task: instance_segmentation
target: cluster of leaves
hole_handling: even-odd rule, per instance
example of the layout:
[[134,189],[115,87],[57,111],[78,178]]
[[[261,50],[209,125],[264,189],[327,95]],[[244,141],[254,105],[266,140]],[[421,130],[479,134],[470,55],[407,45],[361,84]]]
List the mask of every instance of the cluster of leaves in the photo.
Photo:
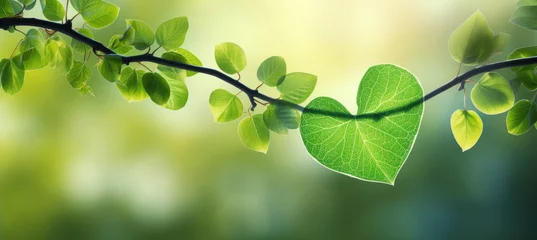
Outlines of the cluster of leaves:
[[[261,83],[257,89],[264,85],[271,87],[276,87],[280,94],[280,99],[285,100],[271,103],[263,103],[268,108],[261,114],[253,114],[248,109],[248,116],[240,121],[238,128],[239,136],[244,144],[249,148],[255,151],[266,153],[269,147],[270,135],[270,131],[280,134],[286,134],[291,129],[297,129],[300,124],[300,112],[294,108],[291,104],[299,104],[303,102],[310,96],[314,89],[317,81],[317,77],[311,74],[299,72],[287,73],[287,66],[285,61],[282,57],[274,56],[267,59],[261,63],[257,71],[257,78]],[[223,89],[217,89],[211,93],[209,101],[212,113],[216,122],[223,123],[229,122],[239,118],[244,114],[244,106],[241,100],[238,96],[241,92],[234,94]],[[215,49],[215,59],[219,68],[227,74],[239,74],[246,67],[247,63],[246,57],[242,48],[235,44],[230,42],[217,45]]]
[[[301,116],[296,107],[308,99],[315,87],[318,78],[311,74],[299,72],[288,73],[285,59],[274,55],[262,62],[257,71],[259,86],[246,93],[250,101],[246,116],[239,122],[238,129],[239,137],[246,146],[255,151],[266,153],[268,149],[271,133],[286,134],[290,130],[299,128],[305,146],[309,153],[324,166],[337,172],[364,180],[392,184],[412,149],[423,117],[423,90],[417,78],[403,68],[388,64],[373,66],[365,74],[359,84],[357,98],[358,114],[352,114],[337,100],[326,97],[316,98],[305,107]],[[185,107],[188,97],[186,78],[194,76],[196,72],[159,64],[154,71],[141,63],[133,67],[125,65],[127,57],[135,55],[153,55],[160,49],[164,50],[160,57],[170,62],[201,66],[201,61],[191,52],[181,47],[185,40],[189,25],[187,17],[177,17],[161,23],[155,31],[144,21],[127,19],[125,32],[112,36],[107,46],[114,54],[100,52],[87,45],[94,36],[92,30],[104,28],[115,22],[119,13],[119,7],[103,0],[72,0],[67,2],[78,12],[69,20],[67,13],[68,8],[57,0],[39,0],[44,17],[53,22],[65,22],[69,27],[75,17],[80,16],[84,19],[84,24],[76,30],[79,35],[68,43],[55,30],[31,28],[25,33],[12,26],[7,29],[11,32],[17,31],[25,34],[11,56],[0,61],[0,87],[7,93],[13,95],[20,91],[24,83],[25,72],[40,69],[49,66],[64,72],[68,83],[82,94],[94,94],[88,83],[92,73],[91,68],[87,66],[92,53],[98,57],[97,69],[103,78],[116,85],[120,92],[128,101],[133,102],[149,99],[158,105],[171,110],[177,110]],[[475,107],[484,114],[495,115],[509,111],[506,122],[509,133],[521,136],[537,123],[537,105],[534,100],[522,99],[515,103],[515,92],[521,86],[530,91],[537,91],[537,65],[512,67],[516,77],[509,82],[498,73],[490,72],[483,75],[479,81],[469,79],[461,83],[460,89],[464,90],[466,102],[466,85],[472,81],[475,85],[471,92],[471,99]],[[449,40],[449,51],[454,60],[462,65],[475,66],[484,64],[494,55],[504,50],[508,35],[503,33],[495,34],[489,27],[483,14],[478,11],[455,30]],[[483,130],[483,122],[475,111],[467,110],[465,101],[465,107],[454,112],[451,119],[451,126],[455,139],[465,152],[477,143]],[[223,89],[217,89],[210,94],[209,105],[215,121],[221,123],[231,122],[245,115],[245,106],[239,97],[242,92],[232,93]],[[238,75],[237,81],[241,80],[240,72],[245,69],[247,62],[243,49],[234,43],[227,42],[216,45],[214,53],[216,63],[222,71],[230,75]],[[537,0],[520,0],[511,22],[537,31]],[[36,0],[0,0],[0,18],[22,18],[25,10],[29,10],[38,4]],[[263,86],[274,87],[281,93],[276,101],[262,102],[258,99],[257,90]],[[516,49],[508,58],[513,59],[537,56],[537,46]],[[263,113],[251,113],[253,101],[266,106]],[[226,75],[226,81],[232,78]]]
[[[202,66],[201,61],[191,52],[181,47],[185,40],[189,25],[187,17],[177,17],[160,24],[155,32],[147,23],[140,20],[127,19],[125,32],[112,36],[107,47],[118,54],[106,54],[98,55],[97,69],[102,77],[108,81],[115,84],[123,96],[130,102],[142,101],[149,98],[158,105],[175,111],[184,107],[188,98],[188,90],[185,79],[193,76],[197,73],[159,64],[155,72],[141,64],[136,68],[123,66],[123,57],[133,53],[150,52],[155,42],[157,46],[153,54],[159,49],[164,49],[161,58],[171,61],[198,66]],[[49,66],[63,71],[66,75],[67,82],[82,94],[93,94],[93,90],[87,83],[93,73],[87,63],[94,50],[86,44],[73,38],[69,44],[55,31],[30,29],[18,45],[17,54],[1,61],[0,66],[2,86],[5,92],[12,95],[18,93],[23,86],[25,72],[40,69]],[[280,57],[270,57],[259,66],[257,76],[262,85],[277,88],[281,93],[281,102],[263,105],[268,106],[263,113],[253,115],[248,111],[249,116],[243,119],[239,125],[239,135],[244,144],[255,151],[265,152],[269,149],[270,131],[281,134],[287,133],[289,129],[298,129],[300,120],[300,112],[289,103],[300,104],[307,99],[316,85],[317,77],[310,74],[297,72],[288,74],[285,60]],[[94,35],[91,29],[100,29],[111,25],[116,19],[120,10],[118,6],[102,0],[71,0],[70,4],[84,20],[84,26],[75,30],[80,34],[93,40]],[[223,89],[217,89],[210,95],[209,103],[216,122],[224,123],[232,121],[244,115],[244,106],[238,94],[233,94]],[[215,59],[220,69],[227,74],[239,74],[246,66],[246,57],[243,50],[235,43],[223,43],[215,46]],[[9,17],[22,17],[24,10],[30,10],[37,4],[35,0],[0,0],[0,18]],[[66,18],[67,9],[58,0],[40,0],[42,13],[49,21],[73,21]],[[12,33],[17,29],[11,28]]]
[[[497,115],[508,111],[506,122],[508,133],[515,135],[522,135],[537,123],[537,106],[533,100],[522,99],[515,103],[515,93],[522,84],[529,91],[537,91],[537,78],[534,66],[512,67],[512,69],[516,76],[510,82],[499,73],[490,72],[483,75],[479,81],[468,80],[462,83],[460,90],[464,90],[465,96],[468,83],[476,84],[471,91],[471,100],[473,104],[481,113],[489,115]],[[449,47],[450,53],[454,60],[464,65],[472,66],[484,64],[495,54],[500,53],[504,50],[509,35],[502,33],[494,34],[482,13],[478,11],[474,14],[455,30],[449,40]],[[451,118],[451,126],[454,137],[463,151],[470,149],[477,143],[483,131],[483,122],[476,111],[466,109],[466,102],[465,108],[455,111]],[[537,8],[537,1],[524,0],[519,2],[520,7],[513,17],[512,21],[525,27],[529,27],[526,20],[522,20],[521,12],[526,12],[526,8]],[[508,60],[537,56],[537,47],[519,48],[508,56]],[[536,18],[537,14],[533,14]]]

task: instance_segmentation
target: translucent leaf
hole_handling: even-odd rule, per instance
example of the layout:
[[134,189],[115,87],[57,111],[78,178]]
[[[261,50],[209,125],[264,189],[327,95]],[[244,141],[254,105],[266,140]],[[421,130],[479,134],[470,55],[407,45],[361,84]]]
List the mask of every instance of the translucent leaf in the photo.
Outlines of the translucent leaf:
[[[158,65],[157,68],[166,76],[173,79],[180,79],[181,77],[181,72],[186,71],[178,68],[162,65]],[[176,52],[170,51],[171,52],[166,52],[162,54],[161,58],[175,62],[185,63],[187,62],[186,58]]]
[[244,107],[242,101],[234,94],[222,89],[217,89],[212,92],[209,99],[210,108],[214,118],[214,122],[224,123],[232,121],[238,118],[243,115]]
[[273,87],[279,84],[280,79],[286,75],[287,71],[286,64],[285,60],[282,57],[274,56],[269,58],[262,62],[258,69],[257,73],[257,77],[260,81],[265,83],[268,87],[269,86]]
[[511,22],[520,26],[533,30],[537,30],[537,6],[522,6],[517,9],[514,13],[510,21]]
[[463,152],[468,150],[472,148],[478,141],[483,131],[483,123],[481,119],[478,114],[474,111],[470,110],[456,110],[451,117],[451,127],[454,137],[458,144],[461,148]]
[[9,0],[0,0],[0,18],[15,16],[15,12]]
[[282,134],[286,134],[289,129],[294,129],[298,128],[300,121],[300,113],[295,109],[283,104],[271,104],[263,114],[263,119],[268,128],[274,132]]
[[19,52],[23,53],[24,52],[32,48],[34,48],[40,53],[44,53],[44,47],[45,41],[41,33],[36,29],[29,29],[24,38],[21,42],[19,48]]
[[15,63],[18,68],[25,70],[33,70],[40,69],[46,66],[46,63],[39,52],[36,48],[31,48],[17,55],[12,58],[14,65]]
[[29,5],[35,2],[35,0],[16,0],[19,2],[24,5]]
[[[84,43],[73,38],[72,37],[71,44],[72,48],[76,51],[80,53],[87,53],[91,51],[92,51],[91,47]],[[92,31],[86,28],[82,28],[77,30],[79,33],[91,39],[95,38],[94,37]]]
[[87,24],[96,29],[103,28],[112,24],[116,19],[119,13],[120,8],[115,5],[105,1],[101,0],[70,0],[72,6],[80,13]]
[[17,67],[13,60],[6,59],[2,59],[0,62],[1,81],[1,85],[5,92],[10,95],[14,95],[21,90],[24,83],[24,78],[25,72],[21,69]]
[[38,1],[34,1],[30,4],[25,6],[25,10],[32,10],[35,6],[37,2]]
[[502,53],[506,50],[510,37],[510,35],[505,33],[499,33],[494,36],[493,47],[493,53],[498,54],[498,53]]
[[128,32],[130,31],[134,32],[131,40],[129,40],[130,44],[139,50],[143,50],[149,48],[153,44],[155,40],[155,36],[150,26],[144,22],[139,20],[128,19],[126,21],[128,28],[124,36],[129,35]]
[[[531,47],[527,47],[519,48],[515,50],[508,56],[508,60],[512,60],[522,58],[526,58],[530,57],[537,56],[537,46],[533,46]],[[512,67],[511,70],[515,72],[519,71],[528,70],[534,70],[537,65],[533,64],[535,65],[531,65]]]
[[507,128],[509,133],[513,135],[522,135],[526,133],[532,126],[536,124],[537,120],[537,105],[534,103],[524,99],[517,102],[509,112],[507,116],[506,122]]
[[86,85],[87,82],[91,76],[91,70],[83,63],[79,61],[75,61],[72,68],[68,73],[67,76],[67,80],[70,85],[74,88],[78,89]]
[[189,26],[188,19],[185,17],[176,17],[165,22],[159,25],[156,32],[156,41],[159,46],[163,47],[167,51],[176,49],[180,47],[184,42]]
[[492,55],[494,46],[494,35],[487,23],[487,21],[481,12],[477,11],[452,33],[448,43],[449,47],[449,51],[453,59],[458,62],[468,65],[476,65],[485,62]]
[[73,56],[73,51],[71,47],[62,39],[57,34],[53,37],[48,39],[45,45],[45,58],[48,63],[49,61],[52,68],[58,68],[68,73],[73,64],[74,59]]
[[63,5],[57,0],[40,0],[42,10],[43,14],[48,20],[55,21],[60,21],[64,19],[65,17],[65,10]]
[[229,74],[234,74],[240,72],[245,68],[247,63],[245,54],[242,48],[236,44],[227,42],[228,43],[221,43],[215,47],[215,59],[217,64],[221,70]]
[[92,88],[90,86],[86,85],[83,86],[78,89],[78,92],[83,96],[89,95],[94,96],[95,96],[95,95]]
[[423,97],[423,89],[415,77],[407,71],[394,65],[378,65],[370,68],[360,82],[357,98],[358,114],[353,116],[341,103],[331,98],[325,97],[316,98],[308,104],[303,112],[300,124],[300,131],[304,145],[310,154],[325,167],[340,173],[368,181],[393,184],[398,173],[408,156],[411,150],[420,126],[423,113],[423,106],[420,101]]
[[146,92],[154,103],[161,106],[167,104],[170,97],[170,87],[168,83],[164,77],[157,73],[148,72],[143,75],[142,80],[144,88]]
[[517,4],[518,7],[527,6],[533,6],[537,5],[537,0],[519,0],[519,2]]
[[23,10],[23,4],[22,4],[19,2],[15,0],[9,0],[11,4],[12,8],[14,12],[15,13],[11,16],[13,16],[22,12]]
[[493,115],[502,113],[508,111],[514,104],[515,97],[512,89],[508,81],[499,74],[495,73],[486,73],[472,90],[471,97],[474,106],[482,112],[486,114]]
[[537,77],[534,72],[533,70],[521,70],[516,72],[516,77],[512,80],[522,83],[527,90],[533,91],[537,90]]
[[270,134],[269,130],[265,124],[263,120],[262,114],[257,114],[253,116],[245,118],[239,123],[238,130],[240,138],[244,144],[246,146],[252,150],[259,152],[265,153],[268,151],[270,138]]
[[121,41],[122,35],[115,35],[110,39],[108,47],[114,51],[119,54],[126,54],[134,49],[134,47]]
[[110,82],[119,82],[121,72],[122,62],[122,57],[118,55],[110,55],[110,54],[105,56],[103,60],[98,63],[98,69],[101,74],[104,78]]
[[303,73],[289,73],[285,77],[277,87],[282,95],[282,99],[290,102],[299,104],[303,102],[310,96],[314,89],[316,85],[317,80],[317,76],[311,74]]
[[[186,63],[196,66],[203,66],[202,62],[194,54],[187,50],[182,48],[177,48],[179,49],[172,50],[182,56],[186,59]],[[194,75],[198,73],[197,72],[191,71],[187,71],[187,77],[195,76]]]
[[142,81],[142,78],[145,73],[143,70],[134,70],[130,67],[126,67],[121,73],[120,82],[116,83],[117,88],[119,89],[122,94],[129,102],[133,102],[145,100],[150,96],[145,92]]
[[178,110],[184,107],[186,104],[189,96],[188,89],[185,83],[186,75],[186,71],[181,71],[179,78],[175,79],[169,79],[171,78],[166,79],[170,87],[170,96],[167,102],[164,107],[171,110]]

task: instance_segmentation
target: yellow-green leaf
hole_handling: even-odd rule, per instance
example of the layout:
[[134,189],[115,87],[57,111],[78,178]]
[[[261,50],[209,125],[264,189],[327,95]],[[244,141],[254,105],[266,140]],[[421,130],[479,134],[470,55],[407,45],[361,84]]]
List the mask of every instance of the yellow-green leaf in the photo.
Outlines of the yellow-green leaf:
[[481,119],[478,114],[474,111],[470,110],[456,110],[451,117],[451,126],[452,132],[458,144],[461,148],[463,152],[468,150],[472,148],[478,141],[482,133],[483,129],[483,123]]

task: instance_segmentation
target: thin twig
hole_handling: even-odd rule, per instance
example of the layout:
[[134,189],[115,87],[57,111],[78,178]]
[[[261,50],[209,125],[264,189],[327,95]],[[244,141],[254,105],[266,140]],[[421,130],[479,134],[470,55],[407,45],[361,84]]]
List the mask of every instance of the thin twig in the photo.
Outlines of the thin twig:
[[[363,114],[359,116],[350,116],[335,112],[316,110],[308,110],[323,114],[334,116],[354,118],[363,117],[376,117],[408,110],[429,100],[451,88],[477,75],[501,69],[522,66],[537,64],[537,56],[504,61],[483,65],[470,70],[454,78],[450,81],[420,98],[404,106],[376,113],[367,114]],[[124,64],[143,62],[150,62],[189,71],[197,72],[215,77],[233,86],[248,95],[253,109],[257,105],[256,99],[265,101],[270,103],[277,102],[284,102],[289,106],[304,112],[304,107],[300,105],[271,97],[259,92],[258,90],[252,89],[222,72],[214,69],[177,62],[157,57],[147,53],[145,54],[130,56],[121,56]],[[51,29],[62,33],[88,45],[96,52],[100,52],[105,55],[110,54],[118,54],[100,42],[87,37],[73,30],[68,23],[62,24],[40,19],[30,18],[0,18],[0,28],[7,30],[12,26],[30,26]]]

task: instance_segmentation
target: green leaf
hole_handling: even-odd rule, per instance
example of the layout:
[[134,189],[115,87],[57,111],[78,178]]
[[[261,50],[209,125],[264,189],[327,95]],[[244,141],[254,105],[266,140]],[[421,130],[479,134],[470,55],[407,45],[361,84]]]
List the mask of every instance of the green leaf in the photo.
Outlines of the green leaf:
[[73,51],[71,47],[60,37],[56,35],[53,38],[49,38],[45,44],[45,56],[46,62],[50,62],[50,66],[53,68],[58,68],[66,72],[69,72],[73,65],[74,58],[73,57]]
[[0,18],[10,17],[15,15],[15,12],[9,0],[0,0]]
[[480,11],[477,11],[459,27],[453,32],[449,40],[449,52],[454,60],[460,63],[468,65],[476,65],[485,62],[492,55],[494,46],[494,35],[487,23],[486,19]]
[[101,0],[71,0],[72,5],[82,16],[85,21],[93,28],[98,29],[103,28],[112,24],[117,18],[120,9],[115,5],[105,1]]
[[481,119],[478,114],[474,111],[470,110],[456,110],[451,117],[451,128],[455,139],[464,152],[472,148],[478,141],[483,131],[483,123]]
[[247,63],[245,54],[242,48],[236,44],[227,42],[228,43],[221,43],[215,47],[215,59],[217,64],[221,70],[229,74],[234,74],[240,72],[245,68]]
[[289,73],[285,77],[277,87],[282,95],[282,99],[294,103],[299,104],[303,102],[310,96],[314,89],[316,85],[317,80],[317,76],[305,73]]
[[128,19],[126,21],[128,29],[127,28],[126,34],[123,35],[124,37],[129,35],[132,31],[134,36],[130,37],[125,38],[132,38],[127,41],[138,50],[143,50],[148,48],[154,43],[155,39],[154,33],[150,26],[146,23],[142,21],[138,20]]
[[298,110],[294,109],[287,105],[274,103],[275,104],[271,104],[263,114],[263,119],[268,128],[274,132],[281,134],[287,134],[289,129],[295,129],[299,127],[300,121],[300,114]]
[[495,73],[486,73],[472,90],[471,97],[473,103],[477,109],[486,114],[493,115],[502,113],[508,111],[514,104],[515,97],[512,89],[508,81],[499,74]]
[[165,22],[159,25],[156,32],[156,41],[159,46],[163,47],[167,51],[175,49],[180,47],[184,42],[189,26],[188,19],[185,17],[176,17]]
[[[167,77],[174,79],[179,79],[181,78],[181,74],[184,70],[173,67],[171,67],[163,65],[158,65],[157,68],[158,69]],[[175,52],[171,51],[170,52],[166,52],[162,54],[161,58],[175,62],[185,63],[188,61],[183,56]]]
[[167,104],[170,97],[170,87],[168,83],[164,77],[157,73],[147,72],[142,76],[142,80],[144,88],[146,92],[154,103],[161,106]]
[[518,7],[529,6],[533,6],[537,5],[537,0],[520,0],[517,4]]
[[257,114],[253,116],[245,118],[239,123],[238,130],[240,138],[244,144],[246,146],[252,150],[263,153],[266,153],[269,147],[270,135],[269,129],[268,129],[263,120],[262,114]]
[[130,45],[123,42],[122,43],[121,37],[122,39],[122,35],[115,35],[110,39],[108,47],[114,51],[119,54],[126,54],[134,49],[134,47]]
[[145,91],[142,81],[142,78],[145,73],[143,70],[134,70],[130,67],[126,67],[121,73],[120,81],[115,84],[122,94],[129,102],[141,101],[146,99],[150,97]]
[[529,29],[533,30],[537,30],[537,6],[522,6],[517,9],[510,20],[510,22]]
[[94,96],[95,96],[95,95],[92,88],[90,86],[86,85],[83,86],[77,89],[79,93],[83,96],[89,95]]
[[74,88],[78,89],[86,85],[87,82],[91,76],[91,70],[83,63],[79,61],[75,61],[72,68],[68,73],[67,76],[67,80],[70,85]]
[[274,56],[269,58],[262,62],[258,69],[257,74],[257,78],[268,86],[272,87],[277,86],[281,78],[285,76],[287,72],[285,60],[281,57],[277,56]]
[[514,106],[509,112],[507,116],[506,122],[507,128],[509,133],[513,135],[522,135],[526,133],[530,128],[536,124],[537,120],[537,105],[533,102],[524,99],[517,102]]
[[24,5],[29,5],[35,2],[35,0],[16,0],[19,2]]
[[1,85],[5,92],[10,95],[14,95],[21,90],[24,83],[24,78],[25,72],[17,67],[13,61],[8,59],[2,59],[0,63],[1,81]]
[[493,53],[497,54],[502,53],[506,50],[510,37],[510,35],[505,33],[501,33],[501,32],[494,36],[493,45]]
[[[203,66],[202,62],[197,58],[194,54],[187,50],[182,48],[179,48],[174,50],[174,52],[175,52],[182,56],[186,59],[186,63],[191,65],[198,66]],[[197,72],[191,71],[187,71],[187,77],[195,76],[194,75],[198,73]]]
[[537,77],[534,72],[533,70],[522,70],[516,72],[516,77],[512,80],[522,83],[527,90],[533,91],[537,90]]
[[182,108],[186,105],[188,98],[188,89],[185,83],[186,75],[186,71],[182,71],[178,79],[165,79],[167,80],[170,87],[170,92],[171,90],[170,96],[167,102],[164,106],[166,108],[172,110],[178,110]]
[[40,0],[42,10],[43,14],[48,20],[55,21],[60,21],[64,19],[65,17],[65,10],[63,5],[57,0]]
[[36,29],[29,29],[24,38],[21,42],[19,48],[20,53],[22,53],[32,48],[34,48],[40,53],[44,53],[44,47],[45,41],[41,33]]
[[[512,60],[521,58],[525,58],[537,56],[537,46],[533,46],[531,47],[527,47],[519,48],[515,50],[508,56],[508,60]],[[527,70],[531,70],[533,71],[537,65],[533,64],[535,65],[531,65],[512,67],[511,70],[515,72],[520,71]]]
[[19,2],[14,0],[10,0],[12,8],[13,8],[14,14],[15,15],[21,13],[23,9],[24,9],[22,4]]
[[244,107],[242,101],[238,98],[236,94],[233,94],[225,90],[221,89],[217,89],[212,92],[209,99],[210,108],[213,115],[215,121],[220,123],[224,123],[232,121],[238,118],[243,115]]
[[110,82],[119,82],[121,72],[122,62],[122,57],[119,55],[113,55],[107,54],[109,55],[105,55],[104,59],[98,63],[98,69],[101,74],[104,78]]
[[358,114],[353,116],[341,103],[331,98],[325,97],[316,98],[308,104],[303,112],[300,125],[300,131],[304,145],[311,155],[326,167],[340,173],[363,180],[384,183],[393,184],[413,145],[420,126],[423,113],[423,105],[420,100],[424,97],[421,85],[411,73],[399,67],[392,65],[378,65],[370,68],[366,73],[360,83],[357,96]]
[[35,49],[37,48],[30,48],[24,52],[17,55],[12,58],[14,64],[16,64],[18,68],[25,70],[34,70],[42,68],[46,66],[46,62],[43,61],[42,58],[41,54]]
[[[84,43],[73,38],[72,37],[71,44],[72,48],[76,51],[80,53],[87,53],[91,51],[92,50],[91,47]],[[79,33],[91,39],[95,38],[92,32],[92,31],[86,28],[82,28],[77,30]]]
[[30,4],[25,6],[25,10],[32,10],[35,6],[37,2],[38,1],[34,1]]

